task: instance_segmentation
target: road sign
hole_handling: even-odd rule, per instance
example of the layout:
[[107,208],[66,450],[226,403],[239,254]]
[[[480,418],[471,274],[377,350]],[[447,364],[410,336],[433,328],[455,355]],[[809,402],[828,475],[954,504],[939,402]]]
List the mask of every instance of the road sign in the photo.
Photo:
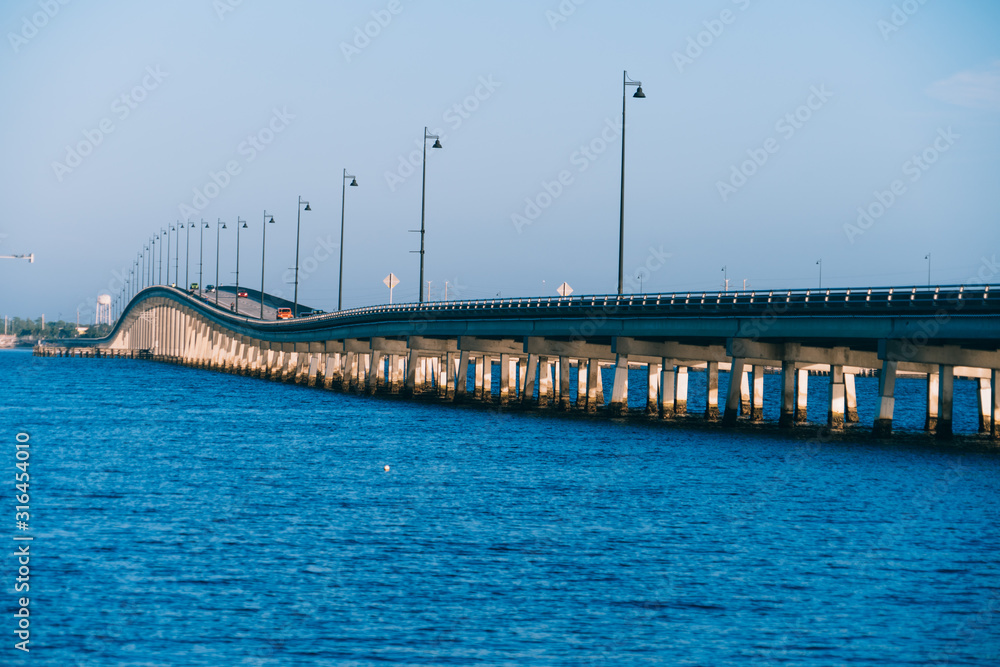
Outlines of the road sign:
[[564,282],[557,288],[557,292],[561,297],[566,297],[573,293],[573,290],[569,284]]
[[399,279],[391,272],[382,282],[389,288],[389,303],[392,304],[393,300],[393,288],[399,284]]

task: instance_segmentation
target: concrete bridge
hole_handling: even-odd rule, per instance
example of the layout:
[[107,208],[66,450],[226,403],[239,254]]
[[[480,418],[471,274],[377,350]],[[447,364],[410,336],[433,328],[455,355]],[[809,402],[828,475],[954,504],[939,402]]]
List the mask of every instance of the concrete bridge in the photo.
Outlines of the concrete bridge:
[[[1000,293],[996,286],[848,289],[500,299],[374,306],[279,322],[237,315],[177,289],[156,285],[134,296],[108,338],[64,341],[37,346],[38,356],[140,357],[268,379],[366,393],[426,394],[453,401],[471,400],[621,415],[628,411],[629,367],[647,371],[645,411],[652,418],[667,420],[687,414],[689,370],[707,372],[705,419],[733,423],[762,420],[765,369],[781,369],[780,426],[790,428],[804,420],[810,373],[822,372],[829,383],[827,421],[833,430],[858,419],[854,376],[876,372],[879,377],[879,404],[873,429],[883,436],[892,432],[896,378],[905,372],[926,377],[926,428],[946,437],[952,434],[954,378],[974,378],[978,383],[979,430],[997,437],[1000,414]],[[728,371],[732,379],[725,396],[719,396],[719,371]],[[602,377],[606,371],[614,374],[610,401],[605,400]],[[570,388],[572,367],[577,368],[575,400]]]

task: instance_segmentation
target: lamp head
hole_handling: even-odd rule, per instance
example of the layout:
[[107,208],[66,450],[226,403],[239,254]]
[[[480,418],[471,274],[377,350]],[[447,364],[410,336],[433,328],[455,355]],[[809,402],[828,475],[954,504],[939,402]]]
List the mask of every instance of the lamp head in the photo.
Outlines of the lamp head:
[[272,215],[268,221],[269,224],[273,224],[275,222],[273,217]]
[[434,148],[438,149],[442,148],[442,144],[441,144],[439,139],[436,139],[434,145],[433,143],[432,148]]
[[249,228],[248,227],[246,222],[244,222],[242,226],[242,228],[247,229],[245,228]]
[[356,179],[355,177],[349,185],[351,187],[358,187],[358,184]]
[[305,205],[304,211],[310,211],[312,210],[308,202],[306,202],[306,207]]
[[222,223],[221,229],[227,229],[227,227],[225,223]]
[[634,98],[638,98],[643,99],[646,97],[642,89],[641,85],[639,86],[638,86],[636,91],[633,96]]

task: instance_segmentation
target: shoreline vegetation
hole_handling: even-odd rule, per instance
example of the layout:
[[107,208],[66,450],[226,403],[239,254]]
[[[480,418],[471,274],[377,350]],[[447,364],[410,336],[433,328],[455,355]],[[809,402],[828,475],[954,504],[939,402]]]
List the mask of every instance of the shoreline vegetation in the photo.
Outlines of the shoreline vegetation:
[[25,347],[32,347],[40,341],[51,339],[82,338],[102,337],[109,334],[112,328],[109,324],[89,325],[79,325],[73,322],[67,322],[62,320],[46,321],[42,318],[32,319],[14,317],[5,319],[4,328],[0,336],[0,348]]

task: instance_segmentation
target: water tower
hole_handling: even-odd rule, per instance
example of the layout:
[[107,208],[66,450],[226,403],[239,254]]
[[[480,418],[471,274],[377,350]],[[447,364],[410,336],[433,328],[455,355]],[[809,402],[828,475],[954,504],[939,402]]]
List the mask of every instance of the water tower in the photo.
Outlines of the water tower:
[[102,294],[98,296],[96,308],[95,324],[111,324],[112,322],[111,308],[112,302],[112,297],[107,294]]

